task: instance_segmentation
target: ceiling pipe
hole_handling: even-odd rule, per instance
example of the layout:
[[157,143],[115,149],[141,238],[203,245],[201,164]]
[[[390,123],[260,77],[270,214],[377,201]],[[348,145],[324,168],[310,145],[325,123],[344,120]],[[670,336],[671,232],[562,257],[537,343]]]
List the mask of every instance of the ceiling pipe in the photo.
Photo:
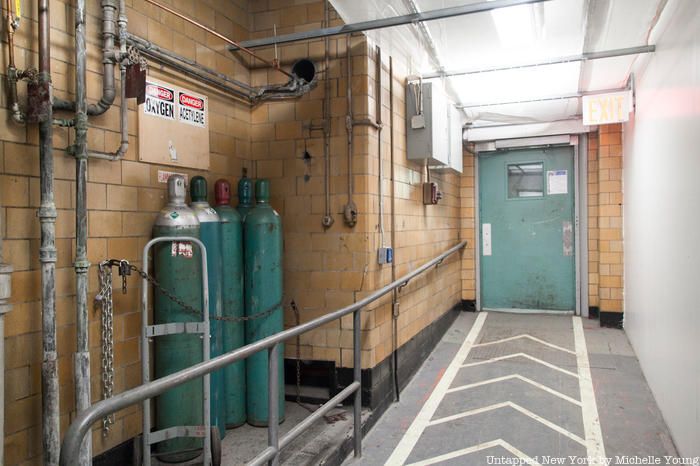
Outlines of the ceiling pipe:
[[461,104],[457,105],[457,108],[464,109],[489,107],[496,106],[520,104],[543,102],[548,101],[565,100],[583,97],[584,96],[606,93],[619,92],[630,90],[630,86],[625,87],[601,90],[588,91],[544,97],[533,99],[487,103],[479,104],[471,104],[465,105]]
[[127,33],[127,42],[147,57],[208,85],[248,105],[255,105],[265,101],[287,100],[300,97],[317,86],[317,75],[315,67],[311,61],[305,59],[297,61],[292,68],[294,79],[290,79],[287,83],[256,87],[229,77],[224,74],[200,64],[193,60],[161,47],[134,34]]
[[[447,8],[433,10],[392,17],[366,21],[338,26],[299,32],[240,42],[239,46],[232,46],[228,47],[231,52],[236,51],[243,47],[247,49],[321,38],[354,33],[418,23],[490,11],[502,8],[520,5],[540,3],[551,0],[493,0]],[[150,2],[153,0],[145,0]]]
[[649,53],[655,52],[655,45],[640,46],[596,52],[582,53],[582,54],[560,57],[523,64],[472,70],[458,70],[423,74],[420,76],[424,79],[459,76],[520,69],[585,61]]

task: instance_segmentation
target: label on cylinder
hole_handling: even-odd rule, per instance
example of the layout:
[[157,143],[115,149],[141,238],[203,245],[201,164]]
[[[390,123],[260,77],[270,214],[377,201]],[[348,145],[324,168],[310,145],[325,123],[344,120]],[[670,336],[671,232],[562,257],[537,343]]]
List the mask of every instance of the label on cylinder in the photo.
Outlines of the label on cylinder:
[[172,242],[171,253],[172,257],[180,256],[189,259],[193,257],[193,245],[189,242]]

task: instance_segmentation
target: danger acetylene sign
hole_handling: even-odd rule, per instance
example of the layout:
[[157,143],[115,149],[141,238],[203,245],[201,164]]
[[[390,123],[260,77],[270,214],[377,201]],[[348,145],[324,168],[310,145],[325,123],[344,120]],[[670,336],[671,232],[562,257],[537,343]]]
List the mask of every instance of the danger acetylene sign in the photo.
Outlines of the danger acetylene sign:
[[179,91],[178,101],[179,105],[178,114],[179,120],[184,123],[203,128],[206,126],[205,98],[193,95],[189,92]]
[[179,100],[180,104],[190,107],[197,110],[204,110],[204,100],[200,98],[195,97],[181,92]]

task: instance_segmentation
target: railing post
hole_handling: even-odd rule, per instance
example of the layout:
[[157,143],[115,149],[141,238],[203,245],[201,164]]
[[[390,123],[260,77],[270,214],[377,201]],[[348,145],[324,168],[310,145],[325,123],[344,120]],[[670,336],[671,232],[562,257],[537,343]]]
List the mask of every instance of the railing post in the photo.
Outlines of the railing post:
[[279,437],[278,433],[279,425],[279,376],[278,369],[279,355],[278,355],[280,344],[278,342],[268,349],[268,445],[276,451],[273,458],[268,461],[268,466],[279,466]]
[[353,359],[353,366],[354,381],[360,384],[354,395],[354,456],[359,458],[362,454],[361,411],[361,392],[362,394],[361,380],[361,309],[354,310],[353,319],[353,350],[354,354]]

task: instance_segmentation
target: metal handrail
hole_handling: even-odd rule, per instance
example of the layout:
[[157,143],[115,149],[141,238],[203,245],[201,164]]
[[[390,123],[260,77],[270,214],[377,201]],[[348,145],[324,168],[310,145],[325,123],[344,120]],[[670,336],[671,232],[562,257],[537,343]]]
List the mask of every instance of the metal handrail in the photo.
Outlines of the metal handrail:
[[277,376],[269,377],[268,392],[269,411],[268,434],[268,447],[249,464],[261,464],[266,461],[273,465],[277,465],[280,449],[288,444],[316,419],[324,414],[326,408],[334,406],[354,393],[354,450],[356,458],[361,456],[361,348],[360,341],[361,329],[360,312],[362,308],[375,301],[436,265],[465,246],[467,242],[463,241],[435,258],[353,304],[247,345],[225,354],[126,391],[111,398],[99,401],[78,415],[68,429],[62,444],[60,459],[60,466],[72,466],[76,464],[82,440],[89,430],[91,425],[107,415],[163,393],[170,389],[244,359],[262,350],[269,350],[268,371],[275,374],[278,361],[279,344],[352,313],[354,314],[353,336],[354,368],[354,382],[280,439],[278,438],[277,405]]

